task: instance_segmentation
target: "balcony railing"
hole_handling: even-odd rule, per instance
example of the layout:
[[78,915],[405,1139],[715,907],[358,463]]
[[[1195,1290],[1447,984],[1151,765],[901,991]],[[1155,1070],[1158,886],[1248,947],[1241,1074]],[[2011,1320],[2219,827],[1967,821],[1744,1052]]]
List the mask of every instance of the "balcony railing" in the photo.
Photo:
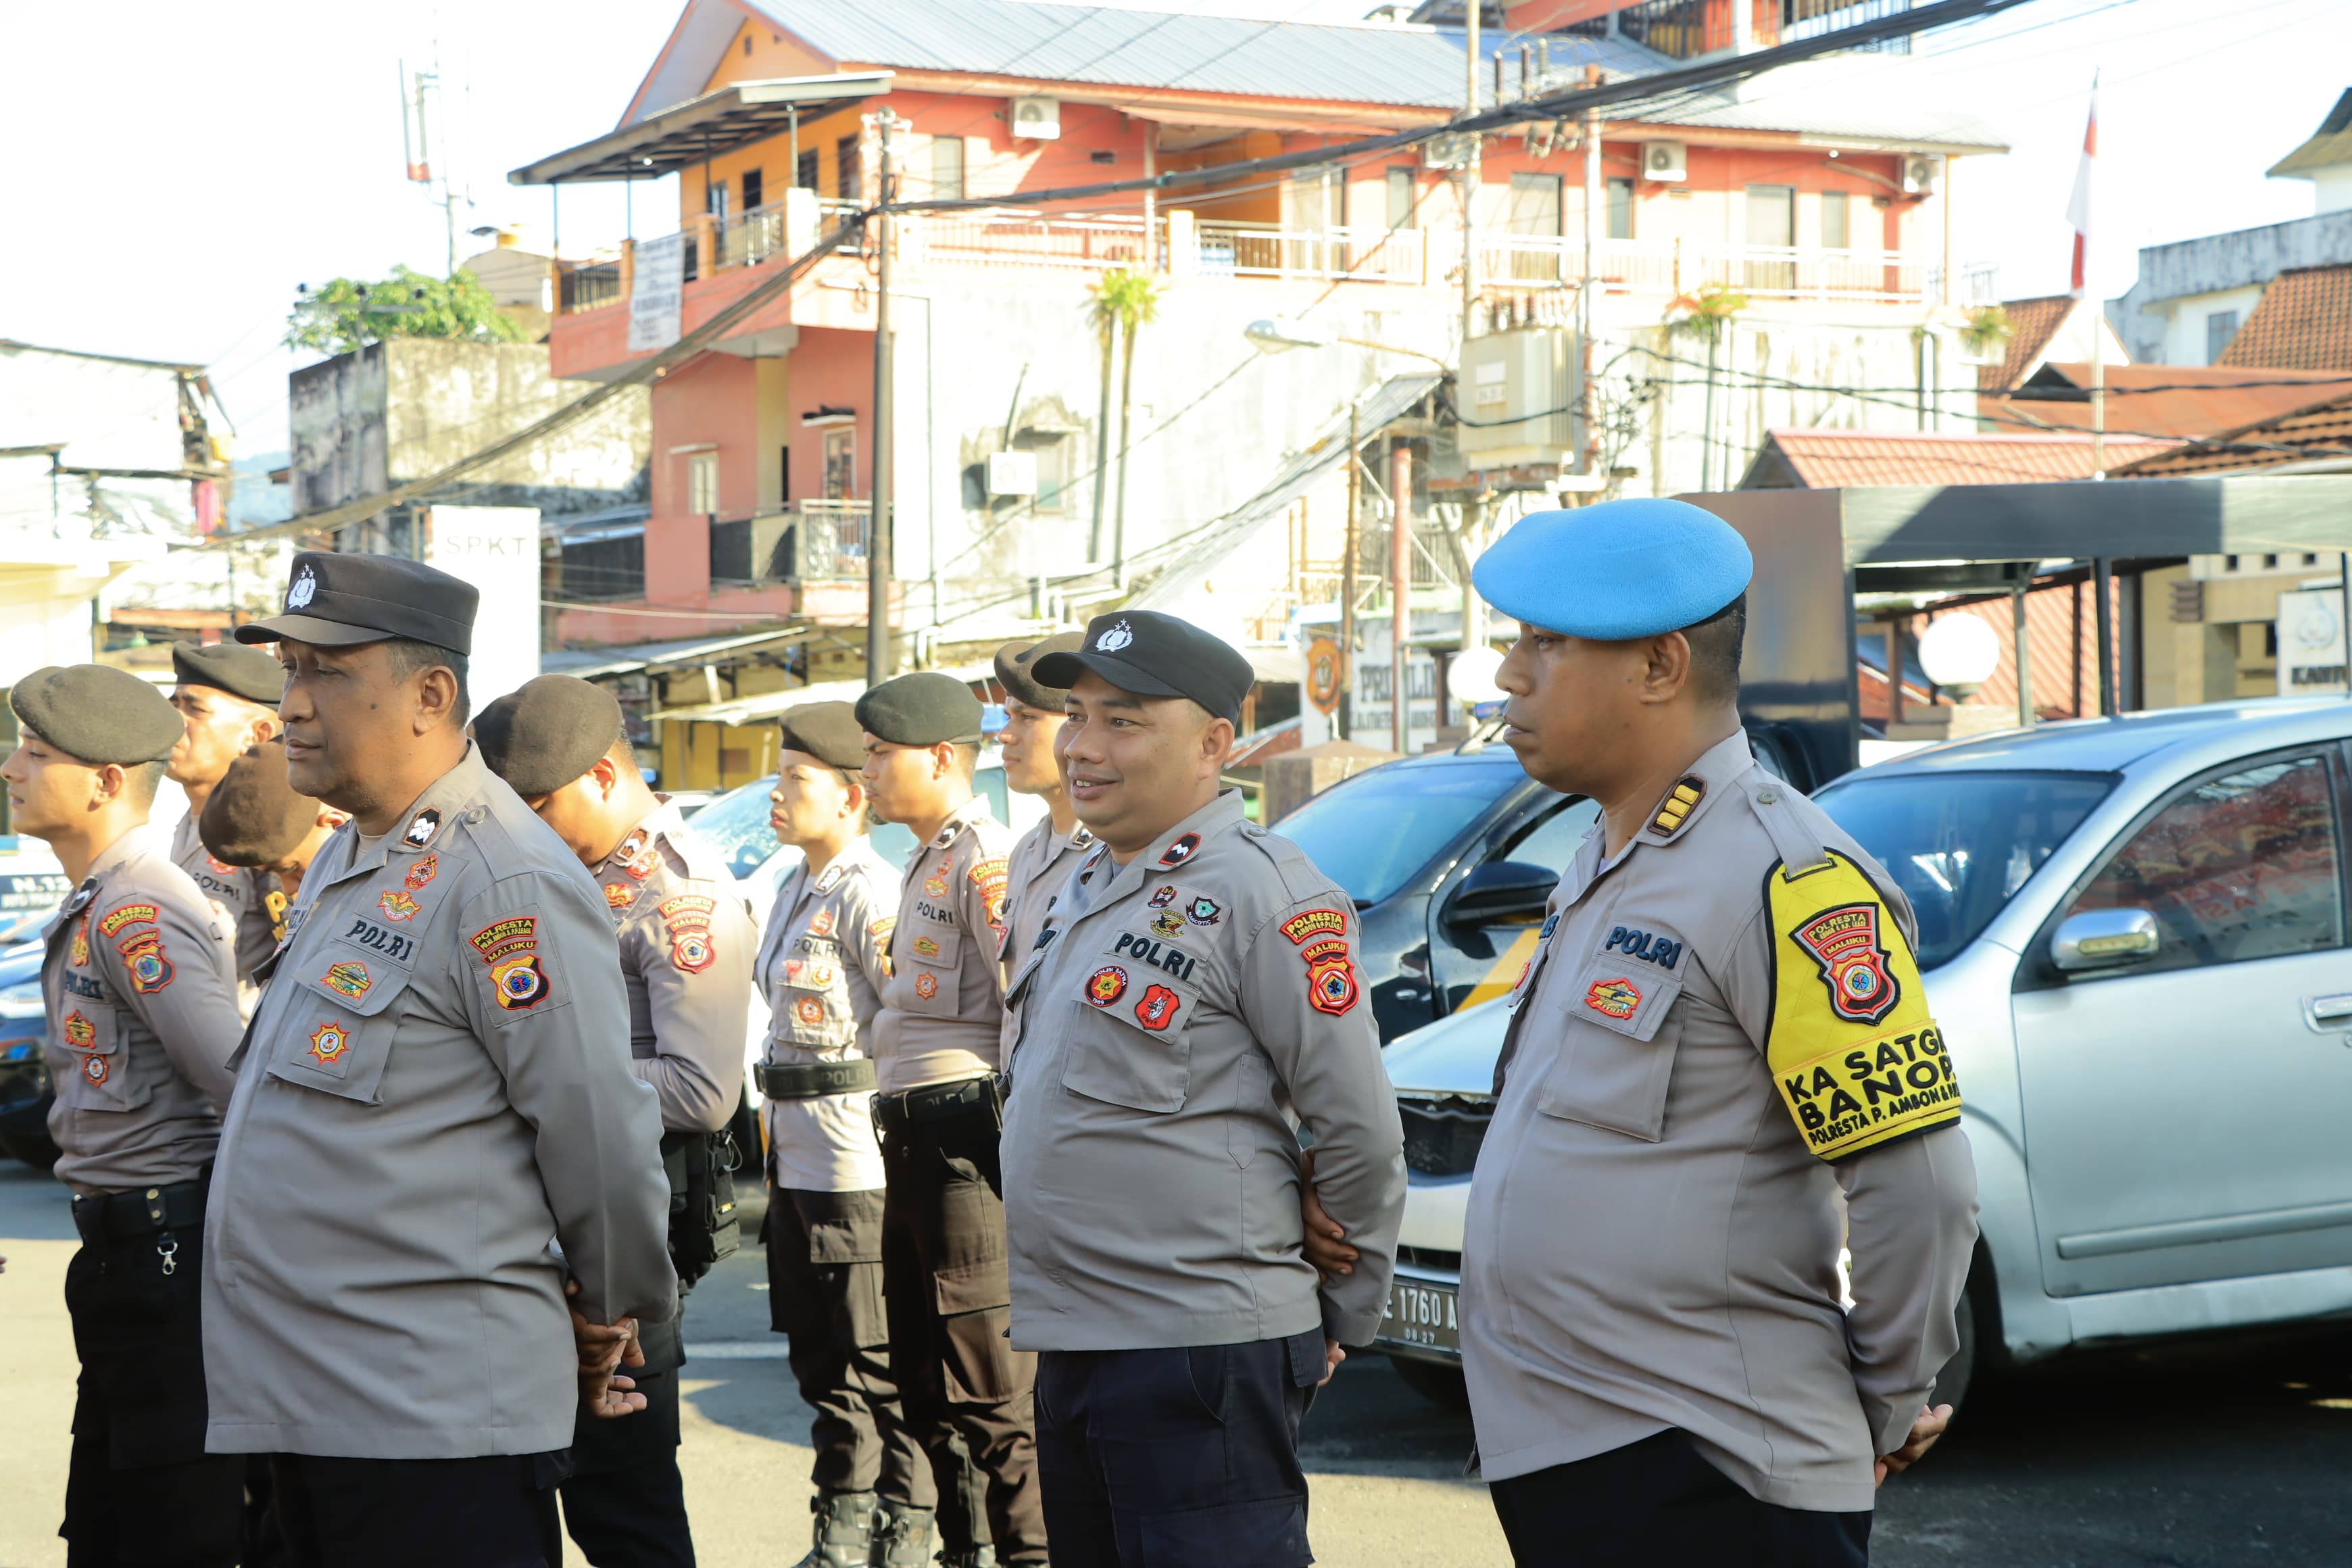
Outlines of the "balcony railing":
[[1353,279],[1369,281],[1417,284],[1426,281],[1426,237],[1421,230],[1369,228],[1303,229],[1260,224],[1202,222],[1197,226],[1198,271],[1204,275],[1314,279]]
[[709,526],[709,567],[713,587],[764,586],[787,582],[863,580],[866,574],[866,544],[870,504],[864,500],[808,500],[787,510],[730,518],[714,518]]
[[[1679,240],[1608,239],[1595,245],[1595,279],[1602,292],[1682,295],[1716,283],[1760,299],[1919,304],[1928,302],[1936,271],[1925,258],[1892,252],[1700,243]],[[1581,238],[1490,234],[1480,242],[1480,280],[1492,285],[1531,288],[1575,287],[1583,278],[1583,250]]]
[[898,220],[893,226],[900,234],[900,255],[917,252],[934,264],[1000,266],[1100,271],[1115,268],[1146,268],[1157,265],[1160,249],[1155,224],[1149,231],[1139,216],[1049,216],[1013,209],[988,209],[943,213]]

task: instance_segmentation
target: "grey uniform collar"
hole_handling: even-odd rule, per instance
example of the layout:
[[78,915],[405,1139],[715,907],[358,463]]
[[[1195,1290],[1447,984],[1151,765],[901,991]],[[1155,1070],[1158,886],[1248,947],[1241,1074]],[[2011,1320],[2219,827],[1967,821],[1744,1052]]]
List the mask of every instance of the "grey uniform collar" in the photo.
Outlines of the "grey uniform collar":
[[488,767],[470,737],[463,755],[450,769],[426,787],[396,821],[394,826],[363,854],[360,849],[356,818],[338,829],[338,838],[349,834],[352,858],[325,884],[331,886],[355,875],[381,870],[394,855],[414,856],[436,850],[444,843],[452,826],[490,787],[508,788]]
[[144,823],[121,834],[94,858],[82,883],[42,928],[45,942],[96,900],[98,882],[109,873],[131,859],[145,854],[152,847],[153,829]]

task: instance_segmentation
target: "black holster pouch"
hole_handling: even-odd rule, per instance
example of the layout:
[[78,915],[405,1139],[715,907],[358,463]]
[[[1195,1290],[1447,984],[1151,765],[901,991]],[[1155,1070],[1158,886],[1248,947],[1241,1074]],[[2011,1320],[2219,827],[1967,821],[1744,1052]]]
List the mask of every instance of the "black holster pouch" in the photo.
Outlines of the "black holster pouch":
[[737,1253],[740,1244],[734,1175],[741,1162],[731,1126],[714,1132],[667,1132],[662,1138],[661,1152],[670,1188],[668,1246],[682,1292],[691,1288],[719,1261]]

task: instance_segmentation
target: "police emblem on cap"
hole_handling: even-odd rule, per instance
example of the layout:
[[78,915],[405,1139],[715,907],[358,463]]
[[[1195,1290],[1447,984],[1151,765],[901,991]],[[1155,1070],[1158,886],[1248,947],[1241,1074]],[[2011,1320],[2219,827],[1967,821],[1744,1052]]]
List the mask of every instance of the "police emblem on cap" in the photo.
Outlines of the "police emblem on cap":
[[300,609],[310,604],[316,590],[316,575],[310,568],[305,567],[289,587],[283,606],[289,612]]
[[1097,652],[1115,652],[1130,645],[1135,638],[1127,620],[1123,619],[1099,636],[1094,645]]

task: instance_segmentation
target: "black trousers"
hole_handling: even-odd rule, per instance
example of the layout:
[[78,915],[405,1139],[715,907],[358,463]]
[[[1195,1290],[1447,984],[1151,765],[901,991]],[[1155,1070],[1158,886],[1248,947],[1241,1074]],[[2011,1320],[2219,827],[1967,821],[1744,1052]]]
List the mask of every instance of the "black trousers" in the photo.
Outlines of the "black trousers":
[[1325,1339],[1318,1328],[1282,1340],[1175,1349],[1041,1352],[1036,1384],[1037,1442],[1045,1514],[1057,1568],[1303,1568],[1313,1561],[1307,1536],[1307,1495],[1298,1455],[1299,1424],[1326,1368]]
[[1518,1568],[1865,1568],[1872,1512],[1836,1513],[1793,1510],[1758,1500],[1704,1458],[1682,1432],[1672,1429],[1592,1458],[1491,1483],[1490,1495]]
[[1007,1250],[996,1123],[992,1113],[974,1112],[906,1128],[883,1142],[887,1174],[883,1264],[890,1336],[889,1363],[908,1426],[929,1455],[940,1487],[939,1524],[942,1544],[950,1551],[992,1542],[1000,1563],[1046,1562],[1046,1534],[1038,1486],[1032,1407],[1034,1356],[1011,1349]]
[[201,1226],[171,1232],[85,1242],[68,1264],[64,1289],[79,1363],[64,1517],[58,1534],[67,1541],[68,1568],[112,1568],[119,1563],[225,1568],[239,1560],[245,1538],[245,1456],[205,1454],[207,1404],[200,1324]]
[[[884,1194],[879,1191],[822,1192],[779,1188],[772,1193],[764,1235],[772,1330],[789,1336],[788,1358],[803,1399],[812,1409],[813,1481],[823,1491],[869,1492],[914,1508],[935,1508],[939,1491],[927,1458],[904,1418],[888,1363],[890,1333],[882,1278]],[[970,1469],[966,1452],[957,1459],[958,1468]]]
[[562,1560],[555,1488],[569,1468],[561,1454],[405,1460],[272,1455],[272,1480],[289,1561],[296,1568],[560,1568]]
[[628,1373],[647,1401],[646,1409],[610,1420],[581,1414],[570,1452],[572,1473],[559,1487],[564,1528],[594,1568],[694,1568],[695,1557],[677,1455],[680,1437],[679,1347],[675,1322],[646,1327],[646,1368]]

